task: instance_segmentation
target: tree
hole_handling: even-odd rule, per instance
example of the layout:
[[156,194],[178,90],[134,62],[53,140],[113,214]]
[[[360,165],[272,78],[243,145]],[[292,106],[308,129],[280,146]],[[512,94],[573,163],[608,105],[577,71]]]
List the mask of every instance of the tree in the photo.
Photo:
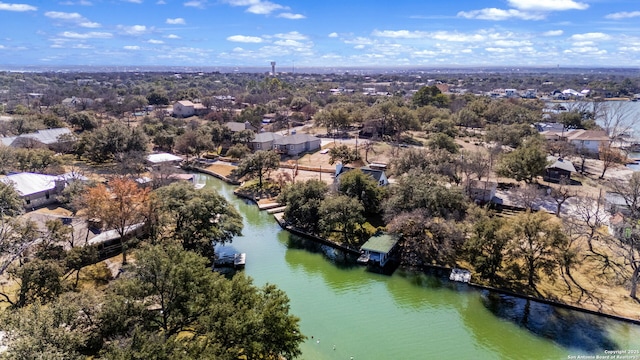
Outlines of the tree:
[[360,169],[355,169],[342,174],[341,174],[338,187],[338,191],[343,194],[356,199],[363,205],[366,213],[374,214],[379,212],[383,196],[383,190],[372,176],[365,174]]
[[519,181],[524,181],[531,184],[538,175],[543,173],[546,168],[547,164],[546,154],[543,147],[542,141],[536,137],[531,137],[519,147],[511,152],[504,155],[499,161],[496,173],[500,176],[509,177]]
[[0,181],[0,220],[4,219],[5,215],[10,217],[19,215],[24,209],[23,201],[19,193],[15,189],[11,182],[8,183]]
[[213,190],[209,189],[195,190],[191,184],[184,182],[177,182],[155,190],[158,210],[161,214],[161,223],[169,239],[177,240],[185,250],[191,250],[213,260],[213,244],[231,241],[234,236],[241,234],[242,226],[242,216],[223,197]]
[[319,215],[320,227],[325,233],[338,232],[342,233],[342,240],[344,244],[354,245],[353,236],[358,225],[364,223],[365,219],[363,215],[365,209],[361,203],[356,199],[345,195],[336,195],[325,198],[322,202],[319,209]]
[[236,159],[240,159],[244,157],[252,151],[244,144],[240,143],[231,146],[227,151],[226,156],[232,158]]
[[391,219],[403,212],[411,212],[417,209],[422,209],[428,216],[445,218],[462,219],[467,209],[467,200],[465,196],[458,188],[445,186],[443,179],[437,175],[412,170],[412,171],[400,178],[397,184],[390,189],[388,198],[384,201],[383,206],[386,218]]
[[254,153],[241,160],[237,168],[233,170],[232,174],[239,178],[245,176],[251,178],[258,177],[259,181],[259,187],[262,188],[263,178],[270,171],[278,169],[280,160],[279,156],[275,151],[269,150],[259,150]]
[[94,115],[87,112],[77,112],[72,114],[68,118],[68,122],[72,125],[79,127],[83,131],[90,131],[96,129],[100,124],[98,120],[96,119]]
[[0,291],[0,296],[13,307],[20,308],[36,302],[46,303],[56,299],[58,295],[62,293],[64,289],[62,282],[62,277],[64,273],[62,268],[55,260],[48,260],[34,259],[22,265],[14,265],[8,272],[10,277],[16,281],[18,285],[14,300],[6,293]]
[[299,344],[306,339],[300,332],[297,318],[289,314],[289,301],[285,294],[272,285],[267,285],[262,288],[255,287],[248,278],[240,274],[229,280],[209,270],[206,259],[194,253],[171,246],[152,246],[139,252],[136,263],[129,268],[133,276],[119,279],[114,287],[114,294],[105,304],[104,322],[114,326],[103,328],[111,339],[121,339],[115,347],[109,347],[106,352],[108,358],[115,354],[126,355],[122,358],[137,358],[138,349],[155,358],[168,359],[177,358],[234,359],[242,355],[250,359],[265,358],[294,357],[300,355]]
[[599,149],[598,157],[602,162],[602,172],[599,179],[603,179],[607,170],[608,170],[611,165],[616,164],[623,164],[626,160],[626,156],[618,149],[611,147],[611,143],[607,145],[602,145]]
[[11,311],[4,311],[0,320],[5,336],[3,340],[8,350],[3,357],[14,359],[26,359],[33,358],[36,353],[39,358],[54,359],[66,359],[81,360],[87,358],[87,354],[95,352],[101,345],[102,340],[99,331],[99,310],[101,303],[101,297],[96,293],[85,291],[81,293],[66,293],[62,295],[52,303],[45,306],[38,303]]
[[348,164],[353,162],[359,160],[360,158],[359,154],[353,149],[352,149],[347,145],[339,145],[335,146],[329,150],[329,163],[333,164],[339,161],[344,164]]
[[434,85],[432,86],[424,86],[417,91],[414,95],[412,99],[414,106],[422,106],[433,105],[441,108],[448,107],[450,100],[446,95],[442,94],[440,90]]
[[510,261],[517,268],[523,268],[529,286],[534,290],[542,272],[550,276],[557,265],[558,249],[564,248],[567,238],[561,225],[558,221],[554,221],[550,215],[544,212],[532,212],[528,211],[512,218],[507,224],[511,238],[507,246],[507,253]]
[[315,234],[319,232],[319,208],[328,190],[327,184],[319,180],[313,179],[294,183],[284,188],[278,198],[278,202],[285,206],[284,218],[288,224],[305,231],[309,233]]
[[401,250],[401,262],[415,268],[425,265],[455,265],[456,255],[464,242],[464,234],[455,222],[436,217],[432,217],[431,213],[422,209],[416,209],[412,211],[401,213],[393,218],[388,225],[389,231],[401,235],[402,240],[400,244]]
[[189,130],[175,139],[175,149],[179,152],[187,155],[187,162],[189,154],[190,155],[198,157],[204,152],[213,149],[214,146],[210,136],[206,132],[198,130]]
[[442,149],[454,154],[458,152],[458,146],[455,142],[455,139],[443,133],[435,133],[430,135],[428,142],[428,147],[432,150]]
[[467,257],[481,277],[493,282],[497,279],[497,273],[503,266],[504,249],[509,239],[502,230],[504,226],[504,221],[498,217],[491,217],[489,214],[481,213],[476,216],[472,217],[472,226],[470,235],[464,246]]
[[102,220],[107,228],[116,230],[120,238],[120,243],[122,247],[123,261],[124,265],[126,262],[126,252],[127,248],[126,243],[130,227],[145,220],[146,209],[149,205],[149,189],[139,187],[136,182],[128,178],[121,177],[117,177],[109,181],[109,188],[102,184],[99,184],[86,190],[83,200],[85,204],[88,217]]

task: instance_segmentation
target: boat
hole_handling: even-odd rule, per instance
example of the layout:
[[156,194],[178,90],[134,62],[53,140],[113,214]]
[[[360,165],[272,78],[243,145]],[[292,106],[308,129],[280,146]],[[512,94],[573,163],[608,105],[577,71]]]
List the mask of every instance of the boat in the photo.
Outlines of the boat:
[[367,264],[370,258],[370,257],[369,253],[365,252],[362,252],[360,256],[358,257],[357,262],[361,264]]
[[245,266],[246,262],[246,254],[244,253],[238,253],[234,255],[234,261],[233,263],[235,268],[242,268]]
[[461,269],[457,268],[453,268],[450,273],[449,280],[458,282],[469,283],[471,279],[471,272],[468,270]]

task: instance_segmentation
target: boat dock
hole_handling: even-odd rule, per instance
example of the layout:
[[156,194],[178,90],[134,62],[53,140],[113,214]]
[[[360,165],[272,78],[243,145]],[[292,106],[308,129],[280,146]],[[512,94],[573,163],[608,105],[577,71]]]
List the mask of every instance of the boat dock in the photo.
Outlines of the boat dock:
[[467,270],[457,268],[453,268],[450,273],[449,280],[458,282],[469,283],[471,279],[471,272]]
[[214,267],[218,268],[219,267],[223,267],[239,269],[243,268],[246,264],[246,253],[236,253],[234,254],[224,255],[217,258],[214,262]]

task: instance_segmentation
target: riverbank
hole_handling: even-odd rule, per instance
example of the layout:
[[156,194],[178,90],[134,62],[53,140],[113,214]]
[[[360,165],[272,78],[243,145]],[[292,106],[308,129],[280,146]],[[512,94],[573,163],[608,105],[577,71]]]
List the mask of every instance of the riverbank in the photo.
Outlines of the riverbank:
[[[566,283],[559,279],[553,282],[541,284],[539,290],[544,296],[540,297],[514,291],[508,288],[499,288],[477,283],[470,284],[470,286],[491,291],[495,291],[506,295],[539,302],[555,306],[624,321],[640,325],[640,321],[637,317],[639,305],[631,300],[623,287],[613,285],[609,280],[594,278],[587,276],[574,275],[583,288],[566,289],[561,287]],[[291,233],[351,254],[359,254],[358,250],[343,246],[288,226],[283,222],[281,216],[276,215],[276,220],[283,229]],[[262,200],[245,194],[235,191],[235,195],[249,200],[257,204]],[[615,176],[623,174],[627,176],[627,171],[621,171],[625,168],[613,169],[611,173]],[[224,176],[218,174],[217,178],[224,180]],[[620,170],[620,174],[616,174],[616,170]],[[273,200],[263,200],[267,202],[273,202]]]

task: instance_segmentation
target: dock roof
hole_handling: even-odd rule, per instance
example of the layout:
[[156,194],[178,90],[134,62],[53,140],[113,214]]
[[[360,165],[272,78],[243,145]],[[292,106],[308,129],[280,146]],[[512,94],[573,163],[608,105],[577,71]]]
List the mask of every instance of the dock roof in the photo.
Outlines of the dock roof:
[[389,253],[398,242],[398,237],[393,235],[387,234],[378,234],[380,235],[375,235],[370,238],[362,245],[361,250],[380,253]]

